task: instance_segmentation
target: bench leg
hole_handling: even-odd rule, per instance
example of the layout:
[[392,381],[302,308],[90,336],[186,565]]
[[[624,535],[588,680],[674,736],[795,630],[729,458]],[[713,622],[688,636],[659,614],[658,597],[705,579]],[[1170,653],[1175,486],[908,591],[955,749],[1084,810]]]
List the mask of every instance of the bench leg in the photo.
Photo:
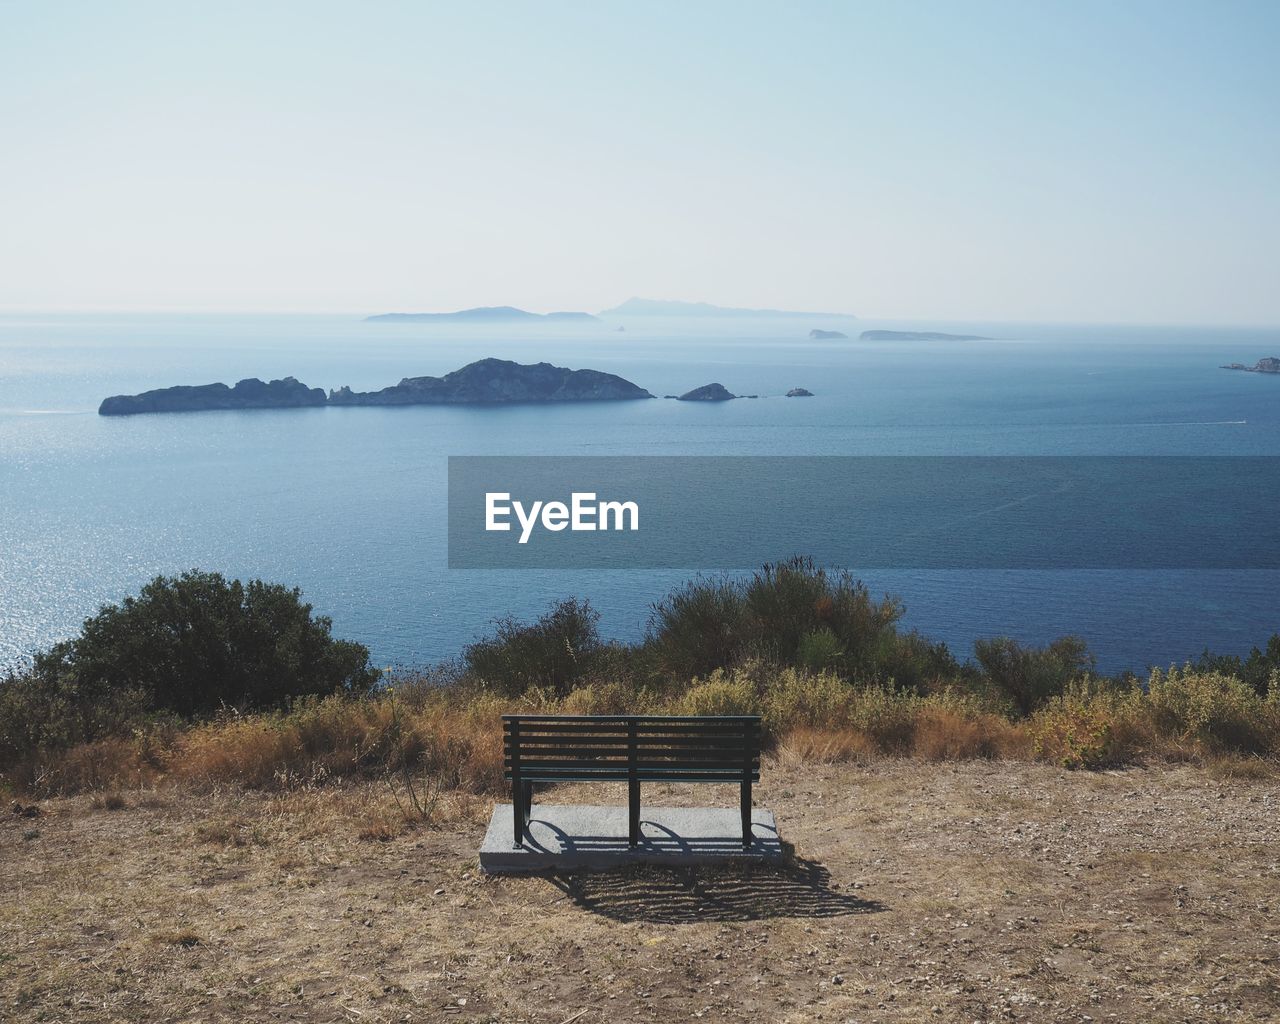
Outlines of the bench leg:
[[533,784],[530,780],[522,783],[522,826],[527,829],[530,823],[533,792]]
[[514,827],[514,847],[521,847],[523,843],[525,825],[527,821],[523,811],[523,802],[524,785],[518,778],[512,780],[512,815]]
[[637,847],[640,839],[640,784],[638,780],[630,780],[629,785],[629,830],[628,841],[631,848]]
[[752,813],[752,785],[750,781],[745,781],[741,784],[740,797],[740,803],[743,850],[750,849],[753,839],[751,823]]

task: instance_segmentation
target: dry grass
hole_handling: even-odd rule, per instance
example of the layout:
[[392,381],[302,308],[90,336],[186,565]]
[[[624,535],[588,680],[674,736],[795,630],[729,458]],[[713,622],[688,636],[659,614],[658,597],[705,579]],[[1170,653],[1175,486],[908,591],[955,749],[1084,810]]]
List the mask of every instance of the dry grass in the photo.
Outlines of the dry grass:
[[[561,878],[485,879],[475,871],[475,852],[492,800],[451,792],[431,826],[395,827],[395,802],[378,780],[291,789],[129,790],[124,810],[109,811],[88,795],[44,801],[37,839],[21,838],[30,822],[16,815],[0,820],[0,1020],[27,1021],[475,1021],[547,1024],[658,1020],[1037,1022],[1260,1021],[1280,1017],[1280,930],[1274,921],[1280,862],[1280,785],[1272,772],[1251,779],[1257,758],[1097,773],[1000,760],[929,763],[865,753],[866,763],[812,763],[796,751],[823,733],[796,731],[764,768],[758,799],[775,811],[797,861],[785,871],[626,872]],[[654,787],[645,797],[666,804],[733,801],[711,787]],[[561,802],[621,800],[621,791],[579,785],[541,796]],[[361,836],[385,818],[389,835]]]
[[[18,793],[42,796],[88,792],[103,793],[161,785],[187,792],[212,793],[226,788],[287,791],[373,779],[394,780],[409,769],[451,793],[489,796],[502,790],[500,714],[515,710],[584,714],[639,713],[760,714],[772,746],[815,762],[865,761],[882,756],[913,756],[927,761],[1032,760],[1073,768],[1100,768],[1156,761],[1239,762],[1238,771],[1261,771],[1280,754],[1280,686],[1264,699],[1233,678],[1189,671],[1154,672],[1146,687],[1121,688],[1084,681],[1025,719],[1014,717],[1000,704],[968,692],[948,690],[927,696],[880,687],[856,687],[827,674],[811,675],[753,665],[733,673],[721,673],[665,695],[614,684],[593,684],[560,699],[533,691],[517,701],[462,687],[393,689],[360,699],[329,698],[304,702],[288,713],[223,717],[204,724],[109,739],[49,755],[7,772],[10,786]],[[395,834],[392,824],[370,824],[370,836]]]

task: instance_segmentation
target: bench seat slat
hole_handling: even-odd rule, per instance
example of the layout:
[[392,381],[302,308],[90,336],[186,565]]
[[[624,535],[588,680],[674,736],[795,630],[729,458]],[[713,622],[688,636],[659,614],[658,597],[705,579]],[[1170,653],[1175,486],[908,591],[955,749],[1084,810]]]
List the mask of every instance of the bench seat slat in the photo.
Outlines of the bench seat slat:
[[[730,741],[686,739],[682,737],[655,739],[644,737],[635,741],[636,750],[723,750],[732,753],[736,751],[755,750],[757,744],[739,739]],[[567,740],[560,737],[553,738],[541,736],[520,736],[520,750],[529,750],[536,754],[540,750],[626,750],[631,747],[626,740],[607,740],[597,739]],[[502,745],[508,750],[512,749],[512,740],[508,738]]]
[[[745,753],[730,755],[707,751],[661,751],[639,752],[633,760],[624,752],[605,754],[574,751],[547,751],[534,754],[521,750],[518,760],[521,765],[544,763],[552,761],[571,761],[577,763],[617,763],[624,764],[632,762],[661,764],[676,762],[719,762],[729,765],[740,765],[747,761],[759,761],[758,753]],[[503,759],[506,764],[514,763],[518,758],[508,753]]]
[[[522,768],[521,777],[523,781],[546,782],[569,782],[612,781],[625,782],[630,778],[628,772],[612,770],[593,772],[587,772],[580,769],[554,769],[526,772]],[[670,771],[664,770],[659,772],[640,770],[636,775],[641,782],[690,781],[721,782],[735,785],[745,778],[740,768],[736,770],[708,771],[682,770]],[[750,777],[752,782],[759,782],[759,771],[753,771]],[[505,780],[512,781],[509,773]]]
[[[754,749],[756,744],[745,736],[636,736],[636,746],[749,746]],[[631,738],[626,736],[601,736],[596,733],[584,733],[574,736],[529,736],[521,735],[518,741],[523,746],[626,746]],[[503,736],[503,744],[509,746],[516,741],[510,736]]]
[[[649,760],[636,761],[636,768],[643,770],[715,769],[742,772],[744,760],[701,759],[674,759],[669,761]],[[534,761],[520,760],[520,771],[524,774],[544,769],[561,768],[589,769],[594,767],[627,769],[629,762],[621,760],[605,761],[567,758],[563,759],[545,759]],[[510,771],[513,767],[513,762],[507,761],[503,767]],[[758,767],[759,761],[754,759],[751,763],[753,769]]]
[[[539,759],[572,757],[585,759],[596,758],[626,758],[630,755],[626,748],[545,747],[536,749],[521,746],[518,751],[508,749],[503,752],[504,759],[512,760],[517,754],[522,762],[534,761]],[[691,747],[667,748],[650,747],[636,749],[636,757],[642,759],[663,759],[687,757],[706,757],[737,761],[757,756],[758,752],[748,748],[724,749],[714,749]]]
[[602,722],[627,724],[632,721],[642,724],[658,722],[666,722],[680,724],[754,722],[758,723],[761,717],[757,715],[719,715],[699,716],[677,715],[666,716],[660,715],[537,715],[516,713],[500,716],[504,722],[518,721],[522,724],[538,722],[584,724]]
[[[715,724],[699,722],[682,725],[671,723],[637,723],[636,734],[706,735],[731,734],[742,735],[750,726],[745,723],[732,722],[725,724]],[[521,735],[566,733],[608,735],[627,735],[630,730],[626,724],[594,723],[526,723],[522,721],[517,724]],[[511,734],[511,723],[504,723],[504,733]]]
[[[666,720],[658,719],[642,720],[634,722],[639,731],[654,730],[688,731],[707,730],[741,730],[752,726],[751,721],[737,719],[715,720],[692,719],[683,721],[675,719]],[[624,731],[630,728],[630,724],[624,720],[577,720],[573,719],[528,721],[518,719],[502,723],[505,731],[517,723],[521,730],[548,730],[579,729],[603,731]]]
[[[695,733],[677,733],[637,732],[634,737],[638,743],[681,742],[741,745],[752,740],[742,730],[731,732]],[[609,745],[627,742],[630,737],[624,733],[604,733],[597,731],[583,731],[546,733],[528,732],[521,730],[519,734],[519,742],[523,744],[529,742],[598,743]],[[502,736],[505,743],[512,742],[512,734]]]

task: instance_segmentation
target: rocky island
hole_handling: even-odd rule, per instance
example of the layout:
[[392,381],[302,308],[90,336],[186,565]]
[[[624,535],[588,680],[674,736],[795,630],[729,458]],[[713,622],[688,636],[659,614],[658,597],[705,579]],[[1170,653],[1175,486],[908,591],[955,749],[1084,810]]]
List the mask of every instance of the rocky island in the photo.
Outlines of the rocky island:
[[440,377],[422,377],[404,378],[396,385],[374,392],[355,392],[346,387],[330,392],[328,402],[332,405],[495,404],[541,402],[605,401],[654,398],[649,392],[619,376],[590,369],[572,370],[543,362],[529,365],[488,357]]
[[993,339],[982,336],[951,334],[939,332],[923,332],[876,330],[869,330],[861,333],[860,340],[869,341],[981,341]]
[[365,318],[369,322],[443,322],[506,323],[528,321],[569,322],[594,322],[598,320],[596,316],[585,312],[565,311],[540,314],[509,306],[479,307],[451,312],[431,313],[393,313],[373,315]]
[[326,393],[320,388],[309,388],[291,377],[265,383],[255,378],[243,380],[231,388],[221,383],[198,386],[177,386],[130,396],[112,396],[101,403],[98,414],[107,416],[143,413],[334,406],[542,403],[647,399],[655,396],[620,376],[589,369],[573,370],[544,363],[525,365],[513,361],[490,358],[474,362],[441,377],[404,378],[396,385],[374,392],[353,392],[348,386]]
[[797,387],[791,389],[786,392],[785,397],[789,398],[794,397],[813,397],[813,393],[810,391],[802,387]]
[[106,398],[97,411],[104,416],[117,416],[147,413],[311,407],[326,405],[325,392],[319,388],[309,388],[291,376],[266,383],[256,378],[242,379],[233,387],[218,383],[196,386],[178,386],[153,390],[134,395],[119,395]]
[[1220,368],[1266,374],[1280,374],[1280,358],[1274,357],[1263,357],[1253,367],[1238,363],[1227,364]]
[[816,329],[809,331],[809,338],[812,340],[834,340],[845,339],[849,336],[839,331]]
[[677,397],[678,401],[691,401],[714,402],[736,399],[740,396],[730,393],[721,383],[712,383],[696,388]]

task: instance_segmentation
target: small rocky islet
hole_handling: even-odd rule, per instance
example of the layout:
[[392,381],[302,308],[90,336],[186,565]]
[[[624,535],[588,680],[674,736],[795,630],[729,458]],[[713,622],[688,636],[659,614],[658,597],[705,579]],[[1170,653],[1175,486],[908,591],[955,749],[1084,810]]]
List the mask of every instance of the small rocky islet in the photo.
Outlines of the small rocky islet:
[[1274,357],[1264,357],[1252,366],[1240,363],[1227,364],[1221,367],[1225,369],[1264,374],[1280,374],[1280,358]]
[[676,397],[678,401],[692,402],[716,402],[736,399],[738,396],[730,392],[720,383],[710,383],[696,388]]

